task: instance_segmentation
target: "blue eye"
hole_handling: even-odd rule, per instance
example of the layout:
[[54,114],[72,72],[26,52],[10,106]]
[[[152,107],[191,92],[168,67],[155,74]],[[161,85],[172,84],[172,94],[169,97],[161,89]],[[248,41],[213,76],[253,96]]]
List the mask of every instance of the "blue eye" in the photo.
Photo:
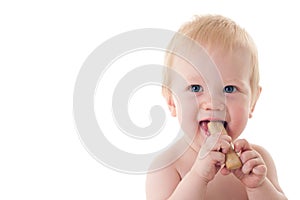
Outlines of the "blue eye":
[[227,93],[231,93],[236,92],[237,88],[235,86],[229,85],[224,87],[224,92]]
[[191,85],[189,88],[190,91],[193,92],[203,92],[203,87],[200,85]]

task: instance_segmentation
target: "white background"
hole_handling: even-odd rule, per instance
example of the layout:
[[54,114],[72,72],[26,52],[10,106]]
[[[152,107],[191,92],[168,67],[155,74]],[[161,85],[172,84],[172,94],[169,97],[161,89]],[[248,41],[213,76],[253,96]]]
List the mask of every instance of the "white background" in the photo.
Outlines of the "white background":
[[174,3],[174,1],[110,1],[51,1],[47,3],[40,1],[1,1],[0,6],[0,121],[0,199],[145,199],[144,185],[146,175],[132,175],[120,173],[110,169],[97,162],[85,149],[81,143],[73,120],[72,105],[72,98],[76,77],[85,59],[98,45],[117,34],[137,28],[163,28],[176,31],[181,24],[196,14],[222,14],[231,18],[247,29],[254,39],[259,49],[261,76],[263,91],[255,112],[243,136],[251,142],[264,146],[272,155],[277,166],[279,181],[289,199],[297,199],[299,187],[295,182],[300,178],[298,148],[299,141],[298,118],[300,98],[297,94],[300,81],[298,76],[300,33],[298,28],[300,15],[296,1],[226,1],[218,0],[197,1],[187,0],[182,3]]

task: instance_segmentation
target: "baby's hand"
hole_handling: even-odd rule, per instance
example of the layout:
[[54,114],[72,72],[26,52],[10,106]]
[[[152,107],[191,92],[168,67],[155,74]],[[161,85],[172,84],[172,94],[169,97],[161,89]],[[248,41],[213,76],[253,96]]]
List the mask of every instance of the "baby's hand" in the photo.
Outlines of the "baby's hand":
[[206,183],[210,182],[215,176],[215,175],[219,170],[221,166],[225,163],[225,155],[228,151],[232,140],[230,136],[226,135],[216,134],[209,136],[205,142],[202,146],[198,154],[198,157],[195,162],[192,168]]
[[240,140],[237,140],[234,144],[236,153],[237,152],[241,152],[240,156],[241,162],[242,160],[243,165],[240,169],[234,170],[233,171],[233,172],[237,178],[241,180],[241,181],[246,187],[251,188],[255,188],[260,186],[264,181],[266,177],[267,172],[267,168],[262,158],[259,153],[255,151],[247,141],[243,139]]

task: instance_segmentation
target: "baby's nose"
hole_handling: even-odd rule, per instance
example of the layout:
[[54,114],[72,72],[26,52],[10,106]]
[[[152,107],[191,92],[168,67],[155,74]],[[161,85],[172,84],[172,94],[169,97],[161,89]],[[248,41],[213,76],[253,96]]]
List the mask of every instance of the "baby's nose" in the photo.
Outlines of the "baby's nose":
[[207,111],[223,111],[225,108],[225,103],[223,101],[217,100],[211,100],[207,101],[204,101],[200,103],[200,108]]
[[206,110],[212,110],[223,111],[225,109],[225,105],[223,103],[217,102],[203,102],[201,106],[201,109]]

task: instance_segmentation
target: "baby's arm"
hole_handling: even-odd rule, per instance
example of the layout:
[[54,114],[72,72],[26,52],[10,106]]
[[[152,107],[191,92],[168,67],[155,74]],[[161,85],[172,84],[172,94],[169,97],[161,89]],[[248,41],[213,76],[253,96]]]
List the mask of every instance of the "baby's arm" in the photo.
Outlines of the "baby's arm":
[[277,176],[276,169],[274,162],[270,154],[266,150],[259,146],[255,145],[251,145],[245,140],[237,140],[235,143],[235,147],[236,151],[241,151],[241,159],[243,163],[243,167],[239,170],[235,170],[234,173],[243,183],[245,185],[249,200],[253,199],[257,200],[262,199],[279,199],[287,199],[283,193],[279,185]]
[[147,175],[146,189],[147,199],[150,200],[174,199],[182,200],[183,199],[203,199],[206,193],[207,183],[202,181],[198,176],[191,171],[181,180],[180,176],[174,166],[169,167],[164,169],[157,172],[151,173]]
[[231,138],[226,135],[222,135],[216,138],[215,145],[211,147],[205,156],[198,155],[190,171],[182,178],[179,173],[176,167],[176,163],[168,167],[153,173],[149,173],[147,177],[146,187],[147,199],[155,200],[162,199],[200,199],[198,200],[205,199],[205,197],[208,183],[214,179],[215,175],[224,163],[225,161],[225,154],[229,150],[230,146]]

